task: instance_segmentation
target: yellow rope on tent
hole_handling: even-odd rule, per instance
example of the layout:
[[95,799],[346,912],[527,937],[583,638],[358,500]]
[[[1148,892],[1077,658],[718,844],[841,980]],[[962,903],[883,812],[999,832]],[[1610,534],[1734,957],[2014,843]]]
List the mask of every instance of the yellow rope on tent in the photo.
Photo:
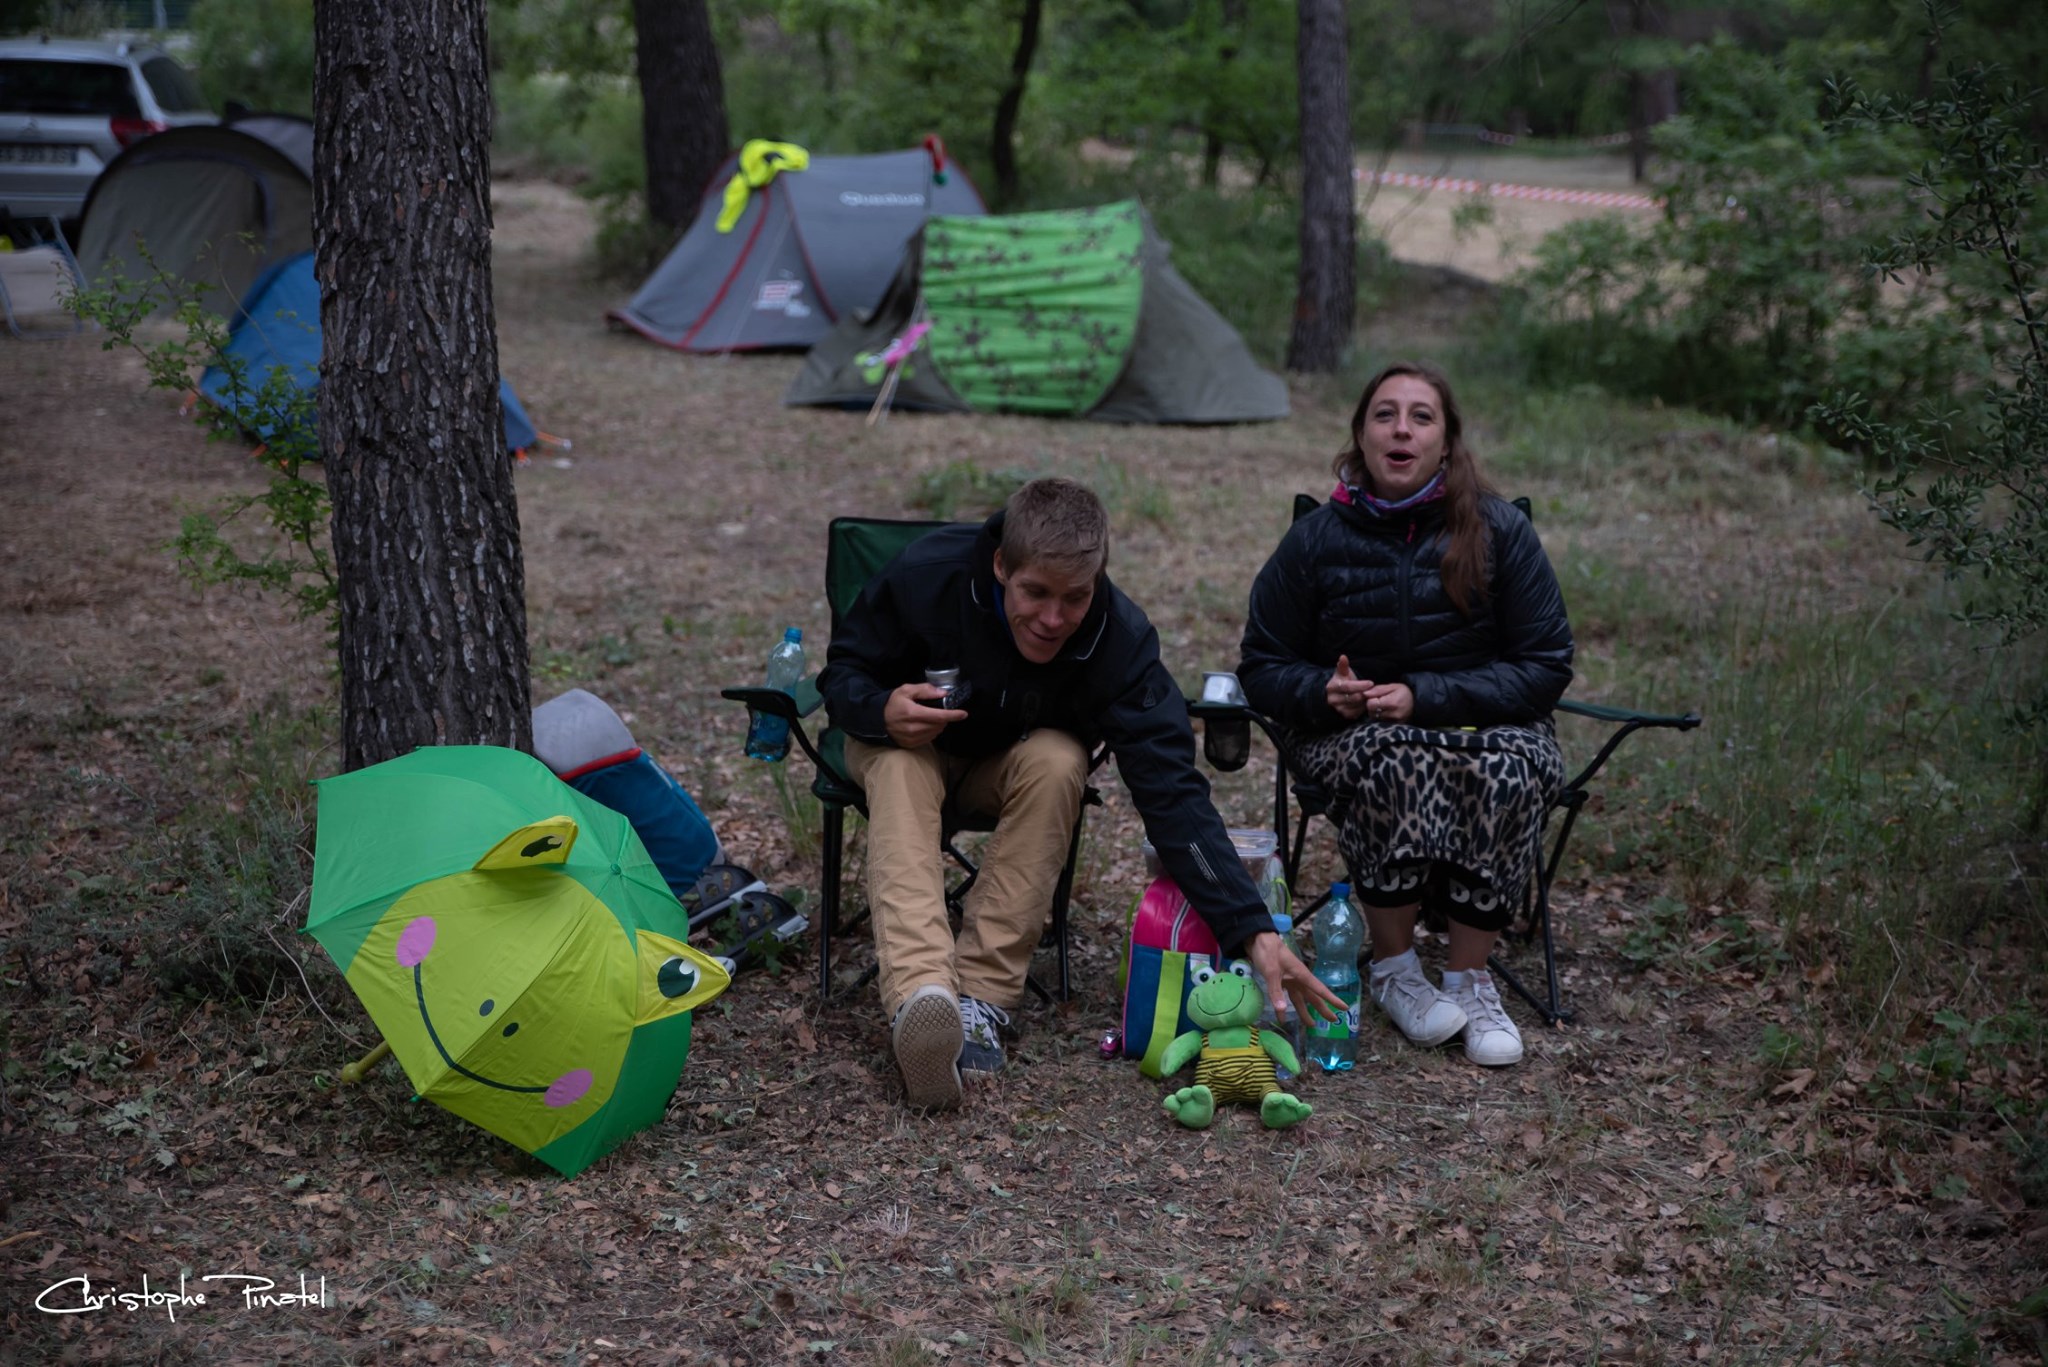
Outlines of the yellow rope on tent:
[[746,142],[740,154],[740,168],[725,187],[722,209],[716,223],[718,233],[730,232],[744,212],[751,190],[766,186],[778,172],[806,170],[809,160],[808,152],[798,145],[757,139]]

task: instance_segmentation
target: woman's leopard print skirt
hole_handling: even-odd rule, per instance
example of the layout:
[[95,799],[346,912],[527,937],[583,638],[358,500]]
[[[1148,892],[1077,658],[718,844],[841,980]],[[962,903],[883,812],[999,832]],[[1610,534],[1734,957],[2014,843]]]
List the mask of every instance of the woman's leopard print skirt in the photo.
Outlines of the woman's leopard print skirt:
[[1291,766],[1329,791],[1342,855],[1354,881],[1356,897],[1369,905],[1398,906],[1421,902],[1433,921],[1442,917],[1482,929],[1503,929],[1523,902],[1540,858],[1544,814],[1562,792],[1566,774],[1552,722],[1547,718],[1531,724],[1468,730],[1435,730],[1402,723],[1363,722],[1331,734],[1286,736]]

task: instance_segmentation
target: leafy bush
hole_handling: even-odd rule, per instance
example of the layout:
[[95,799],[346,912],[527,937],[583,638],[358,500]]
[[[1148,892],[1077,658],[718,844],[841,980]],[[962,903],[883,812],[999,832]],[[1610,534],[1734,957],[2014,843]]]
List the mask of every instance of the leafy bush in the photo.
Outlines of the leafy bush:
[[[1880,515],[1949,575],[1970,585],[1959,614],[1966,622],[1994,628],[2006,648],[2036,636],[2048,622],[2048,368],[2048,308],[2044,308],[2039,264],[2048,233],[2039,213],[2048,159],[2026,131],[2026,99],[1989,68],[1955,72],[1929,100],[1907,103],[1844,85],[1837,90],[1839,115],[1833,127],[1849,132],[1905,127],[1925,136],[1930,158],[1910,180],[1927,212],[1868,254],[1875,271],[1894,281],[1907,271],[1936,274],[1990,357],[1992,382],[1902,415],[1877,391],[1851,377],[1815,414],[1833,432],[1872,451],[1892,473],[1870,491]],[[2038,680],[2020,719],[2030,730],[2048,723],[2048,680]],[[2036,822],[2048,801],[2048,764],[2041,766]]]
[[1898,231],[1912,207],[1900,181],[1910,142],[1879,126],[1829,126],[1820,115],[1821,83],[1797,63],[1788,66],[1725,41],[1690,53],[1685,66],[1689,112],[1658,129],[1664,215],[1645,232],[1616,219],[1585,220],[1545,239],[1504,309],[1498,359],[1519,364],[1539,384],[1595,383],[1612,392],[1649,396],[1780,424],[1803,425],[1814,401],[1841,385],[1879,396],[1885,412],[1897,413],[1950,392],[1972,356],[1967,331],[1932,287],[1890,286],[1864,266],[1873,248]]
[[193,56],[201,88],[209,104],[217,110],[234,100],[253,110],[285,112],[311,116],[314,66],[313,0],[200,0],[192,9]]
[[302,989],[307,956],[296,933],[304,918],[304,898],[310,886],[315,763],[334,730],[331,715],[296,710],[274,699],[253,715],[227,752],[207,765],[204,800],[162,827],[162,844],[149,863],[155,886],[169,891],[149,917],[143,936],[147,968],[162,991],[211,999],[259,1000]]

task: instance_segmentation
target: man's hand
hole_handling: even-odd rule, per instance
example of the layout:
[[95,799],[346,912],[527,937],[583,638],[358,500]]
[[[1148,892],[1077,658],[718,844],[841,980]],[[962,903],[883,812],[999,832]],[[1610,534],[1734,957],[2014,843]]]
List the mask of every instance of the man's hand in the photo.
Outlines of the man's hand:
[[920,682],[904,684],[893,691],[885,705],[884,720],[889,736],[901,748],[910,749],[929,744],[949,723],[966,720],[967,711],[937,708],[927,704],[945,696],[946,690],[933,684]]
[[1268,931],[1256,934],[1242,947],[1241,954],[1252,963],[1265,987],[1268,1001],[1276,1004],[1284,999],[1292,1001],[1300,1019],[1306,1024],[1312,1019],[1336,1020],[1347,1010],[1346,1004],[1314,975],[1277,933]]

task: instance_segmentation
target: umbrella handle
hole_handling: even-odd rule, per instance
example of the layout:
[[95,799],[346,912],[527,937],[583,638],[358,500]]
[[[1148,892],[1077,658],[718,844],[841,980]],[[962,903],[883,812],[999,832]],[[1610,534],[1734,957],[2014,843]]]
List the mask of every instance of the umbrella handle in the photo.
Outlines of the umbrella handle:
[[345,1083],[353,1084],[360,1082],[380,1063],[391,1054],[391,1047],[388,1041],[381,1041],[372,1051],[360,1060],[344,1065],[340,1071],[340,1078]]

